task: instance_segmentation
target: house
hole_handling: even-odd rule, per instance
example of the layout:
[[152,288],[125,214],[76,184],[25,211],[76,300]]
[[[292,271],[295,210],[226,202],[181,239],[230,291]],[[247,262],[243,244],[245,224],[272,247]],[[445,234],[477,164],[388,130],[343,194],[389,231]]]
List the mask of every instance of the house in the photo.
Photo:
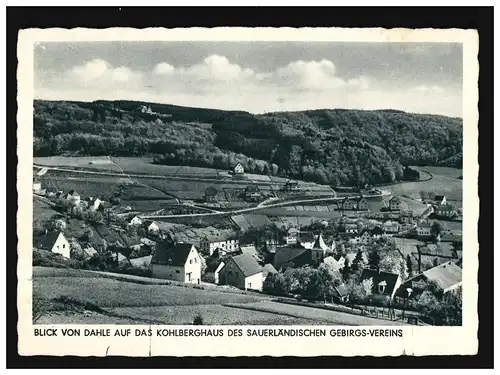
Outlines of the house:
[[236,163],[238,164],[234,165],[232,169],[234,174],[237,175],[245,174],[244,173],[244,168],[241,163]]
[[356,208],[356,204],[353,200],[348,197],[346,197],[341,203],[341,209],[344,210],[355,210]]
[[449,218],[450,219],[456,217],[458,214],[456,209],[453,205],[449,204],[440,204],[434,211],[435,215],[439,217]]
[[259,259],[259,255],[255,246],[253,245],[247,245],[245,246],[240,246],[240,249],[243,254],[247,254],[252,256],[257,259]]
[[400,275],[397,274],[369,269],[364,269],[361,275],[360,281],[368,280],[372,279],[372,293],[371,298],[378,302],[388,302],[392,301],[396,292],[400,286],[402,281]]
[[339,263],[333,256],[329,256],[323,259],[323,263],[327,266],[329,270],[334,271],[339,271],[343,268],[343,264]]
[[263,286],[263,268],[261,267],[253,256],[246,254],[242,254],[236,256],[230,257],[218,272],[218,283],[224,285],[232,285],[241,289],[246,290],[248,289],[261,291]]
[[428,225],[424,225],[416,228],[415,231],[417,238],[422,239],[428,239],[432,238],[431,227]]
[[371,235],[373,240],[377,240],[381,238],[382,237],[384,233],[383,229],[379,226],[377,224],[371,231]]
[[205,202],[210,202],[212,203],[217,201],[217,196],[218,192],[216,188],[212,186],[211,186],[205,189],[204,199],[205,197]]
[[149,233],[156,234],[160,231],[160,227],[158,223],[154,221],[146,221],[145,223],[146,229],[148,232]]
[[102,202],[103,203],[99,198],[89,197],[87,200],[89,209],[92,211],[94,211],[98,210],[101,206]]
[[288,180],[285,184],[283,189],[284,191],[289,193],[298,191],[299,190],[298,186],[298,182],[293,180]]
[[35,239],[35,247],[39,249],[51,251],[51,252],[60,254],[67,258],[70,258],[70,245],[68,241],[65,237],[63,233],[59,231],[54,231],[50,232],[47,232]]
[[399,232],[399,223],[398,223],[394,221],[386,221],[385,223],[384,221],[382,228],[386,234],[395,234]]
[[333,299],[335,302],[340,303],[347,303],[349,300],[349,290],[345,284],[341,282],[341,284],[334,286],[332,291]]
[[86,258],[90,258],[98,254],[97,250],[93,249],[95,248],[90,245],[86,245],[88,246],[82,247],[82,249],[83,253]]
[[33,181],[33,191],[37,192],[41,191],[41,182],[39,180],[35,179]]
[[79,204],[81,199],[80,195],[74,190],[70,190],[64,197],[66,200],[70,201],[75,204]]
[[330,247],[327,245],[326,244],[323,238],[321,232],[317,237],[313,245],[312,249],[319,250],[321,250],[325,252],[330,250]]
[[357,210],[360,211],[368,211],[369,209],[367,200],[363,197],[361,197],[357,202]]
[[158,243],[151,259],[152,271],[153,278],[168,279],[188,283],[199,284],[201,280],[201,265],[200,256],[197,249],[193,244],[183,243],[172,244],[168,242],[163,241]]
[[207,254],[211,256],[214,254],[215,250],[219,250],[225,254],[234,252],[239,250],[239,239],[229,238],[225,238],[221,234],[220,236],[216,234],[215,236],[209,235],[205,235],[200,241],[200,251]]
[[113,253],[113,259],[119,267],[125,267],[131,265],[131,263],[127,255],[125,255],[120,252],[117,252]]
[[[405,298],[416,298],[426,289],[431,281],[436,286],[444,293],[455,290],[462,285],[462,268],[453,261],[449,261],[433,267],[410,279],[404,282],[397,292],[396,297],[396,301],[403,304]],[[412,290],[408,296],[408,289]]]
[[364,245],[367,245],[373,242],[373,238],[369,231],[367,230],[363,230],[356,238],[358,243],[360,243]]
[[139,216],[136,216],[132,217],[129,221],[128,225],[140,225],[142,224],[142,220]]
[[294,268],[306,266],[318,267],[324,259],[325,255],[323,250],[319,249],[304,249],[304,251],[282,263],[280,269]]
[[274,267],[272,264],[268,263],[269,264],[265,264],[262,270],[263,278],[263,280],[265,280],[269,274],[275,274],[279,272],[274,268]]
[[261,193],[259,187],[256,185],[248,185],[245,189],[244,196],[245,200],[250,201],[257,201],[261,199]]
[[294,227],[288,229],[287,233],[284,238],[286,244],[288,245],[292,245],[297,243],[298,239],[298,235],[299,231]]
[[353,234],[358,233],[358,225],[353,223],[349,223],[344,225],[345,233],[349,234]]
[[314,240],[316,240],[315,236],[310,233],[306,232],[301,232],[298,237],[298,241],[300,244],[302,246],[307,249],[312,249],[316,241]]
[[436,195],[433,200],[434,204],[439,206],[442,205],[446,204],[446,197],[443,195]]
[[401,210],[401,202],[400,198],[396,197],[392,197],[389,201],[389,210],[392,211],[397,211]]
[[143,257],[130,259],[130,262],[132,266],[138,268],[147,267],[151,266],[152,255],[148,255]]

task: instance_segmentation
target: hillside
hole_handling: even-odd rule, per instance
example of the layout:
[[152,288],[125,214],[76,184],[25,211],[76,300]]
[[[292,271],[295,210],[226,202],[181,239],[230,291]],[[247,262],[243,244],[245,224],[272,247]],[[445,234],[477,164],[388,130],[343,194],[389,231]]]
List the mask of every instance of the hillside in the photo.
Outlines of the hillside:
[[[125,101],[69,102],[34,101],[34,156],[73,155],[154,156],[156,163],[226,169],[236,162],[241,162],[249,172],[279,175],[335,185],[359,185],[391,182],[402,177],[402,165],[462,167],[462,120],[443,116],[412,114],[390,110],[368,111],[335,109],[255,115],[239,111],[225,111]],[[150,113],[140,112],[142,104],[150,107]]]

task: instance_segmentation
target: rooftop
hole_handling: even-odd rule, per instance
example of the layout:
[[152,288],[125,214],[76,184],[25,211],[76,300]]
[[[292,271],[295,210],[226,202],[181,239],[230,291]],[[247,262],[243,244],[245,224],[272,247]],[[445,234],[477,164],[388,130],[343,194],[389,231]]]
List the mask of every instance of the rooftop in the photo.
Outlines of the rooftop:
[[252,255],[246,254],[243,254],[231,257],[246,278],[247,277],[263,271],[263,269]]

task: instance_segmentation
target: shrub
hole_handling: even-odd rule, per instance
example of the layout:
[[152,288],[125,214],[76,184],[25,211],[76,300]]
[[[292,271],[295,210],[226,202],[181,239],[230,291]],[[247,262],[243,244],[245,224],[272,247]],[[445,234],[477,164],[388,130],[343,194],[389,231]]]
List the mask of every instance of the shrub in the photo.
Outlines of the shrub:
[[203,325],[203,316],[202,318],[201,314],[197,314],[199,315],[196,315],[193,321],[193,325]]

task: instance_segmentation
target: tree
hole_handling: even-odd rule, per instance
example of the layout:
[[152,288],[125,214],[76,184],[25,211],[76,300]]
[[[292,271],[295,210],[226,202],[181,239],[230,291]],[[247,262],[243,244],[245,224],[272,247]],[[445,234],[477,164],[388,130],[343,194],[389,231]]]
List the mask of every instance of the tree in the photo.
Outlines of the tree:
[[349,278],[351,274],[351,271],[350,262],[348,258],[345,258],[344,266],[342,269],[342,274],[344,281],[347,281]]
[[352,264],[351,269],[351,274],[355,273],[360,275],[363,269],[366,268],[367,263],[366,263],[364,255],[362,250],[360,248],[357,252]]
[[287,295],[290,291],[290,284],[286,277],[281,273],[269,273],[264,282],[263,287],[263,291],[268,294],[281,296],[282,295]]
[[441,234],[442,230],[443,230],[442,226],[439,222],[435,221],[431,226],[430,231],[432,235],[436,237]]
[[365,302],[368,297],[372,294],[373,282],[373,278],[362,280],[364,281],[359,282],[359,280],[353,277],[350,281],[351,297],[354,301],[361,302]]
[[410,254],[407,254],[406,261],[407,272],[410,277],[413,276],[413,266]]
[[57,219],[55,223],[55,229],[59,231],[64,231],[66,228],[66,222],[62,219]]
[[379,253],[377,249],[373,249],[369,254],[368,259],[368,264],[371,269],[378,270],[379,268],[380,261],[380,257]]
[[207,263],[204,257],[200,255],[200,262],[201,276],[202,276],[206,273],[207,267]]

